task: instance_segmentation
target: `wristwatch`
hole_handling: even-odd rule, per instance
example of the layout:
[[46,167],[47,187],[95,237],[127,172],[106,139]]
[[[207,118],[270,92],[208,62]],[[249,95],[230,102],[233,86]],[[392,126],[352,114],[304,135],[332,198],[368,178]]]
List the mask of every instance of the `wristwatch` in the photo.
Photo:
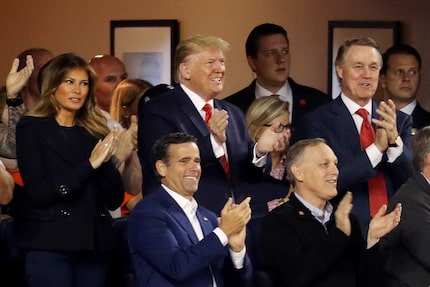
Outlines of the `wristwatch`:
[[19,94],[14,98],[7,98],[6,100],[6,104],[11,107],[16,107],[21,105],[22,103],[23,105],[23,100],[21,94]]
[[400,145],[401,141],[401,137],[398,135],[396,138],[394,143],[390,143],[389,142],[388,147],[398,147]]

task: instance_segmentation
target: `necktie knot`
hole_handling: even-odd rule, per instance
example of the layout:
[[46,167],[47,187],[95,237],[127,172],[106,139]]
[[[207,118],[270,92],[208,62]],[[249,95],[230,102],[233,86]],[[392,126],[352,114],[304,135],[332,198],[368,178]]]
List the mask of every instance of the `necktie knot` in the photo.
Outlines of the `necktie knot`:
[[368,120],[368,113],[366,109],[362,108],[361,108],[357,110],[356,113],[357,114],[363,118],[363,119]]
[[205,122],[208,126],[209,127],[208,123],[210,118],[211,118],[212,114],[212,108],[210,104],[206,103],[203,107],[202,109],[205,113]]

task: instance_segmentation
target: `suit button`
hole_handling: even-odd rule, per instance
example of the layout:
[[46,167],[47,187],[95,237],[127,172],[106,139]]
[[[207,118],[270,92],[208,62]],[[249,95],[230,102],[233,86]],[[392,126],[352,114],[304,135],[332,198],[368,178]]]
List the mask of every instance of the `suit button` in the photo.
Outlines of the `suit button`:
[[71,215],[69,211],[65,209],[61,209],[60,212],[61,216],[66,217],[70,216]]
[[69,193],[69,191],[66,185],[60,185],[59,187],[59,191],[62,197],[66,197]]

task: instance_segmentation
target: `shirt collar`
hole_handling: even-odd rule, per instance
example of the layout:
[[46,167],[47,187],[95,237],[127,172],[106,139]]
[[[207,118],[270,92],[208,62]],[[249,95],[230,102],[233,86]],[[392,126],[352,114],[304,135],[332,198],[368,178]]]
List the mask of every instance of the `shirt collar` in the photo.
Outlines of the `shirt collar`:
[[417,102],[418,101],[414,100],[413,101],[404,107],[399,110],[409,115],[413,115],[412,114],[417,104]]
[[363,108],[367,110],[369,115],[370,115],[371,118],[372,112],[372,100],[369,100],[367,104],[364,106],[363,107],[359,105],[342,93],[341,96],[341,98],[351,115],[354,115],[357,110],[361,108]]
[[184,212],[185,214],[189,215],[193,215],[195,214],[198,207],[198,205],[196,201],[193,197],[189,200],[176,192],[175,192],[163,184],[161,184],[162,186],[166,191],[175,201],[181,208]]
[[259,81],[256,81],[256,87],[255,92],[256,98],[260,98],[266,96],[270,96],[274,94],[278,95],[281,100],[283,100],[289,97],[292,93],[291,88],[288,81],[286,81],[284,85],[275,93],[273,93],[266,89],[257,82]]
[[324,224],[330,220],[331,215],[333,211],[333,207],[331,203],[328,201],[327,202],[324,210],[318,208],[309,203],[296,193],[294,193],[294,194],[299,201],[311,212],[312,216],[321,223]]
[[212,99],[207,102],[206,102],[196,93],[191,90],[183,84],[180,84],[181,87],[190,99],[197,110],[200,112],[205,104],[207,103],[211,105],[212,109],[214,106],[213,99]]

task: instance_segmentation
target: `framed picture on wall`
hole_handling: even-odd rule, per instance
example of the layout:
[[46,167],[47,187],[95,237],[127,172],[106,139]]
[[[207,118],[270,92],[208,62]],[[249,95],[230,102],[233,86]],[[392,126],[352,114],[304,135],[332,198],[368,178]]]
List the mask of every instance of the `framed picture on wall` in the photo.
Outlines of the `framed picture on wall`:
[[382,53],[391,46],[396,44],[400,44],[401,40],[401,23],[398,21],[328,21],[328,32],[329,30],[328,41],[328,94],[335,98],[340,94],[339,82],[336,73],[334,64],[339,46],[341,45],[344,40],[359,36],[368,36],[374,39],[380,47]]
[[163,83],[168,84],[173,84],[174,80],[173,61],[175,48],[179,41],[179,24],[177,20],[112,20],[110,23],[110,53],[123,61],[125,65],[130,78],[140,78],[146,80],[155,85]]

